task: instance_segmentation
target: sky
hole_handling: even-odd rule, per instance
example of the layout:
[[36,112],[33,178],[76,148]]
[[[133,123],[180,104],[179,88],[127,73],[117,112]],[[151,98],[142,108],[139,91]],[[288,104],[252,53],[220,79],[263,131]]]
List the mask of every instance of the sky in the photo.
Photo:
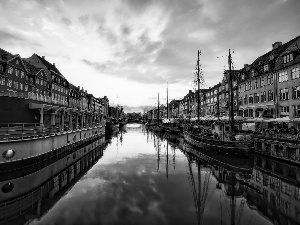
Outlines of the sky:
[[160,104],[166,104],[167,92],[168,87],[169,100],[176,99],[182,99],[189,91],[194,89],[194,76],[197,60],[197,51],[201,50],[200,62],[205,83],[204,87],[211,87],[222,81],[224,69],[228,69],[227,58],[229,48],[233,52],[232,56],[235,69],[240,69],[246,64],[250,64],[258,57],[271,50],[273,43],[279,41],[284,43],[300,35],[300,0],[294,0],[144,0],[0,0],[0,48],[14,54],[18,54],[23,58],[27,58],[36,53],[55,65],[71,84],[82,87],[96,97],[108,96],[111,105],[119,105],[124,106],[125,112],[145,110],[151,106],[157,105],[158,93],[160,94]]

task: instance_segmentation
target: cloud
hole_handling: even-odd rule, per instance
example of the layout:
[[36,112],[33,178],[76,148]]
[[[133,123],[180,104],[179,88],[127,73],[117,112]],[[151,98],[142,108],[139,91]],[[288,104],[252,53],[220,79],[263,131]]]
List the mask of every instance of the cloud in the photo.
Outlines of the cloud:
[[72,23],[70,19],[66,18],[61,18],[61,22],[66,26],[69,27]]
[[108,73],[112,74],[116,73],[117,69],[117,65],[116,63],[111,61],[107,61],[103,63],[92,62],[88,60],[84,59],[82,59],[82,63],[83,62],[87,65],[91,66],[92,67],[98,71],[104,73]]
[[89,16],[87,15],[82,15],[84,16],[80,16],[78,19],[82,25],[86,26],[88,24],[89,20]]

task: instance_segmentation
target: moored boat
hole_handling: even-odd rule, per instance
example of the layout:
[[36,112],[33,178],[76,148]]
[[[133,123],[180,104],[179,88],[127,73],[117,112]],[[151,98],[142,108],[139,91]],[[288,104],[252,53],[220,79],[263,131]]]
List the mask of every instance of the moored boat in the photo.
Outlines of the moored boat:
[[[85,147],[103,137],[105,132],[105,119],[108,100],[106,97],[102,98],[97,98],[82,88],[76,87],[70,83],[66,79],[53,64],[49,63],[46,59],[35,54],[27,59],[23,59],[18,55],[13,55],[1,49],[0,50],[0,77],[1,81],[0,90],[0,100],[1,104],[0,111],[0,172],[1,182],[6,177],[17,172],[20,174],[32,167],[52,163],[62,157],[69,154],[75,146]],[[4,194],[9,196],[9,192]]]
[[[196,126],[186,125],[184,128],[184,136],[185,140],[194,145],[203,148],[209,149],[213,151],[218,151],[225,154],[248,156],[251,151],[253,147],[253,143],[250,135],[241,134],[235,125],[233,106],[232,80],[231,73],[231,55],[229,49],[228,63],[229,61],[229,85],[228,83],[230,101],[229,116],[228,120],[229,124],[226,125],[226,121],[220,121],[219,118],[211,124],[209,128],[204,130],[201,124],[200,115],[200,101],[199,97],[197,98],[198,102],[198,125]],[[200,52],[198,52],[198,56],[197,65],[198,70],[197,74],[198,76],[197,80],[198,84],[198,95],[199,93],[200,72],[199,63],[199,58]]]

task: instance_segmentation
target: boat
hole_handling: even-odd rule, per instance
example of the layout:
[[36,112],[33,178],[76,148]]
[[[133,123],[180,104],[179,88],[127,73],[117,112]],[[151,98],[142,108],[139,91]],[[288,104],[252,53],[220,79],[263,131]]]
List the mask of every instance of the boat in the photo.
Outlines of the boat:
[[[27,175],[25,176],[17,176],[9,183],[5,183],[4,181],[0,181],[2,191],[7,192],[15,185],[15,188],[9,193],[9,197],[6,193],[0,193],[0,224],[15,225],[20,224],[28,224],[34,220],[40,219],[76,184],[103,155],[106,144],[102,142],[99,146],[90,151],[85,155],[82,149],[74,150],[71,154],[72,162],[66,163],[69,156],[67,155],[53,163],[53,164],[41,169],[37,168]],[[73,154],[77,154],[73,161]],[[56,172],[51,174],[51,169]]]
[[[10,198],[14,192],[25,188],[19,183],[15,183],[11,176],[21,176],[28,173],[37,167],[41,169],[46,167],[61,159],[65,156],[72,154],[63,163],[67,164],[74,161],[79,156],[73,152],[81,149],[83,156],[102,142],[105,134],[105,122],[106,114],[102,113],[107,106],[108,102],[107,98],[97,98],[82,88],[72,85],[59,71],[54,64],[49,63],[46,59],[35,54],[26,60],[17,55],[13,55],[5,50],[0,49],[0,100],[1,104],[0,111],[0,167],[1,187],[2,192],[1,200]],[[54,176],[57,172],[54,168],[51,172]]]
[[119,122],[119,126],[120,128],[127,125],[128,122],[127,119],[121,119]]
[[229,121],[229,125],[226,125],[226,122],[218,119],[212,123],[209,127],[205,127],[201,126],[200,115],[200,95],[199,97],[200,78],[199,57],[202,52],[198,51],[197,70],[198,96],[197,100],[198,106],[197,115],[198,113],[198,124],[191,126],[185,126],[183,132],[185,140],[196,146],[203,148],[209,149],[212,151],[217,151],[221,153],[234,155],[247,156],[251,153],[253,147],[253,143],[250,136],[243,133],[240,133],[236,130],[234,122],[233,101],[232,85],[231,68],[231,55],[229,49],[228,63],[229,61],[229,84],[230,108],[229,112],[230,114]]
[[163,126],[161,125],[160,124],[160,113],[159,98],[159,92],[158,95],[158,102],[157,117],[157,124],[152,127],[152,130],[155,132],[163,132],[164,130]]

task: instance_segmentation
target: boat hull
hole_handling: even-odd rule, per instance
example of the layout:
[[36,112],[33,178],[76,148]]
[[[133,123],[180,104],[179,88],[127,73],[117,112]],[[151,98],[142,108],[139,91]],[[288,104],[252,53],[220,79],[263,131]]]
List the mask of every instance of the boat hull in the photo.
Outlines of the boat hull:
[[252,149],[252,144],[248,142],[234,141],[223,141],[206,138],[196,134],[194,134],[185,130],[183,132],[184,135],[184,139],[191,144],[198,147],[213,151],[216,151],[225,154],[235,155],[244,156],[248,157]]
[[[0,141],[0,164],[2,163],[21,160],[25,159],[46,153],[48,153],[52,151],[63,147],[70,146],[73,144],[86,139],[95,135],[101,135],[105,133],[105,126],[99,126],[97,127],[89,128],[78,130],[53,134],[54,135],[43,136],[39,136],[31,138],[20,139],[16,140]],[[7,151],[13,150],[13,155],[9,157],[5,156]]]

